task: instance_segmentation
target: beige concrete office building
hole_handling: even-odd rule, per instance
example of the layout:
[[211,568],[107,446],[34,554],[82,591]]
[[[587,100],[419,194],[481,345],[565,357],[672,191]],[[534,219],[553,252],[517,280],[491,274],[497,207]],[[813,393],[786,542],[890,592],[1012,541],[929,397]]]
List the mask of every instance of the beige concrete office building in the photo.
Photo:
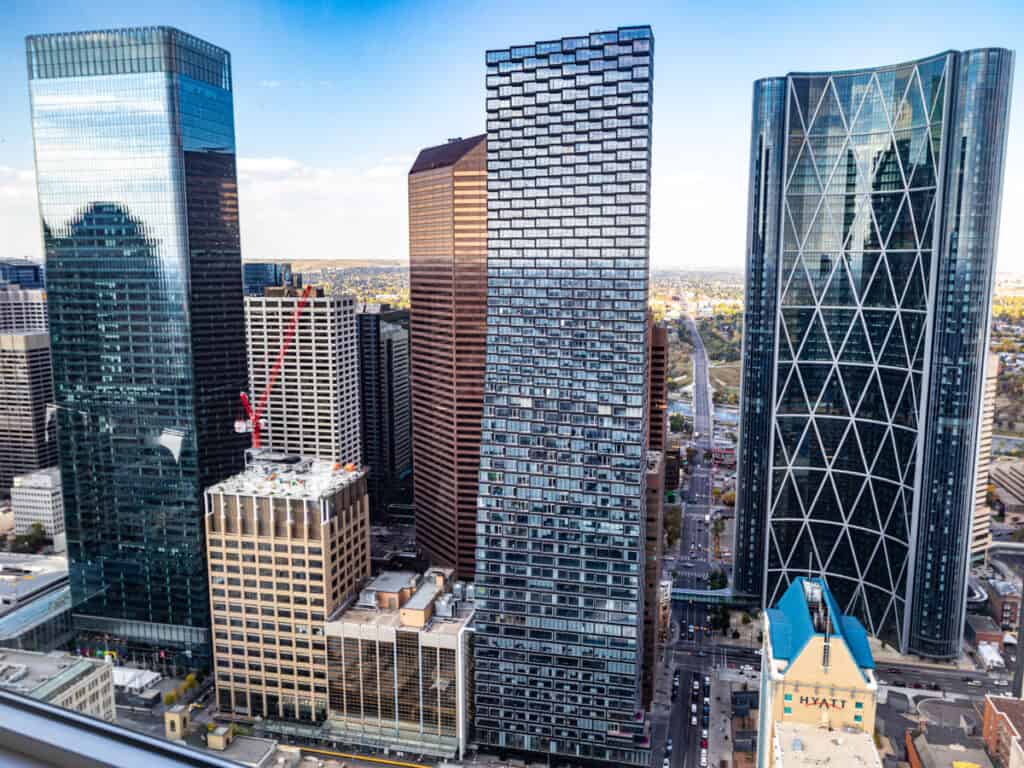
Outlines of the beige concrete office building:
[[39,289],[26,289],[14,284],[0,285],[0,333],[17,332],[48,332],[48,320],[45,290]]
[[45,332],[0,333],[0,500],[8,498],[13,477],[57,464],[56,419],[47,419],[47,404],[54,402],[49,337]]
[[987,492],[990,476],[992,436],[999,369],[1000,365],[998,355],[989,354],[986,361],[983,399],[980,417],[977,465],[975,480],[975,508],[972,523],[971,548],[971,558],[973,562],[987,561],[988,549],[992,544],[991,527],[991,510],[987,503]]
[[326,618],[352,599],[370,572],[370,534],[366,476],[364,470],[265,450],[248,452],[246,471],[208,488],[204,498],[217,696],[220,710],[244,717],[321,722],[327,714],[327,655],[323,629]]
[[[264,411],[263,447],[282,452],[345,463],[362,461],[358,351],[355,300],[349,296],[326,296],[321,288],[315,288],[307,300]],[[266,288],[263,296],[248,296],[245,300],[246,327],[251,399],[258,403],[265,389],[294,315],[301,301],[302,290],[288,287]]]
[[786,740],[777,741],[776,732],[798,724],[834,731],[851,730],[873,736],[875,726],[877,685],[874,675],[874,663],[864,628],[856,618],[842,614],[823,580],[800,577],[793,581],[773,609],[765,610],[760,697],[760,721],[758,731],[758,768],[780,768],[777,747]]
[[361,592],[358,604],[327,624],[330,712],[327,727],[343,741],[374,749],[387,748],[439,757],[461,759],[465,750],[471,718],[472,688],[470,626],[473,610],[471,587],[452,581],[453,569],[432,568],[423,575],[405,571],[382,573]]
[[80,657],[58,652],[48,654],[0,648],[0,690],[10,691],[47,703],[110,722],[115,721],[116,715],[112,665],[106,661]]

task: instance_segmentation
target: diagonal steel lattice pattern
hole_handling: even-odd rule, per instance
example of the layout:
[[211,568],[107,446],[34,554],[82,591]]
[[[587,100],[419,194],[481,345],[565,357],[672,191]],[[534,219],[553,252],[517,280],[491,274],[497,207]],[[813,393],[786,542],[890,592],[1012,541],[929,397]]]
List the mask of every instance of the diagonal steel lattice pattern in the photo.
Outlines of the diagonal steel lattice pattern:
[[933,224],[946,95],[948,58],[944,56],[898,68],[856,73],[788,78],[784,192],[776,340],[775,393],[766,584],[767,604],[774,604],[795,576],[824,573],[844,612],[859,616],[872,633],[898,642],[903,622],[908,556],[911,540],[918,433],[933,243]]

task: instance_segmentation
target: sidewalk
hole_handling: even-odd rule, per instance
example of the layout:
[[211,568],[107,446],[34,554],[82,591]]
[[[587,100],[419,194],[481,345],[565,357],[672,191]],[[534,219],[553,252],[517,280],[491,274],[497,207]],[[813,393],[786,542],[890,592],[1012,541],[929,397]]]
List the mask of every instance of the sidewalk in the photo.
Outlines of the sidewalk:
[[904,656],[891,646],[882,647],[881,642],[875,637],[868,636],[869,644],[877,668],[891,663],[943,671],[956,671],[979,672],[978,668],[966,654],[962,653],[955,662],[948,662],[929,660],[910,655]]

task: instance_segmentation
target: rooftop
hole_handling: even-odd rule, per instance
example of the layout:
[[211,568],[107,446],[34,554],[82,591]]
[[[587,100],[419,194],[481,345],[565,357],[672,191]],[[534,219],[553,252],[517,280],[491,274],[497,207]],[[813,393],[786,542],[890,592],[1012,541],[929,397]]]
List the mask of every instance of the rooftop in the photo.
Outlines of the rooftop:
[[776,722],[775,727],[775,745],[778,768],[819,768],[841,764],[836,759],[838,753],[842,755],[841,765],[845,768],[881,768],[882,764],[871,736],[860,730],[846,731],[827,730],[813,725]]
[[12,489],[19,487],[26,488],[57,489],[61,488],[61,473],[59,467],[50,467],[27,474],[13,477]]
[[478,144],[486,139],[486,134],[481,134],[466,139],[460,138],[450,140],[444,144],[426,148],[419,153],[410,171],[411,174],[453,165]]
[[975,632],[986,632],[990,633],[1001,634],[1002,631],[992,618],[986,615],[980,614],[967,614],[966,618],[967,622]]
[[966,737],[962,729],[929,725],[926,732],[914,734],[912,740],[921,760],[922,768],[950,768],[964,764],[977,768],[994,768],[984,748],[982,739]]
[[377,592],[392,593],[396,593],[406,588],[415,588],[419,575],[411,571],[384,571],[377,576],[368,584],[362,589]]
[[363,476],[366,471],[351,464],[343,465],[318,459],[274,452],[267,450],[255,449],[247,452],[247,469],[208,488],[206,493],[217,494],[300,499],[317,501],[334,495]]
[[56,652],[49,654],[7,649],[0,649],[0,689],[7,690],[44,701],[77,680],[94,672],[97,666],[107,663]]
[[988,584],[993,591],[1001,597],[1005,597],[1017,595],[1019,596],[1020,592],[1014,583],[1008,581],[997,579],[989,579]]
[[874,668],[874,662],[868,642],[866,631],[856,618],[842,614],[825,582],[821,579],[800,577],[793,581],[775,607],[767,611],[772,655],[775,660],[794,661],[813,636],[824,634],[826,630],[834,637],[844,641],[855,661],[862,670]]
[[67,583],[68,577],[67,561],[65,557],[6,553],[0,553],[0,617],[20,606],[34,597]]
[[[265,760],[277,750],[277,742],[270,739],[241,735],[234,737],[229,746],[224,750],[215,753],[247,766],[258,766],[263,765]],[[226,732],[226,727],[222,726],[216,730]]]
[[991,704],[996,712],[1005,716],[1016,731],[1016,736],[1019,741],[1024,734],[1024,700],[1011,697],[1002,697],[989,695],[985,697]]
[[72,605],[70,585],[65,584],[4,614],[0,608],[0,643],[11,641],[33,628],[65,612],[70,611]]

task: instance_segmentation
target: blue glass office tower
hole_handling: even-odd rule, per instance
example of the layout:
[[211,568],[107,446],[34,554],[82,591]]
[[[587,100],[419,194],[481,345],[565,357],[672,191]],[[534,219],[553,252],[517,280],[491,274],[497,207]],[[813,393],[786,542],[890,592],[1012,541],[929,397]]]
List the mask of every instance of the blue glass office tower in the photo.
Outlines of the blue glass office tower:
[[646,725],[639,700],[643,642],[647,362],[648,228],[651,133],[653,36],[649,27],[634,27],[487,52],[488,313],[477,537],[476,727],[479,742],[489,749],[545,753],[591,765],[596,762],[647,765]]
[[241,469],[247,438],[234,432],[238,394],[247,384],[230,59],[228,52],[174,29],[160,27],[28,37],[27,53],[38,188],[46,258],[56,411],[75,620],[81,648],[109,648],[148,662],[196,666],[207,653],[209,631],[202,516],[202,489]]
[[796,576],[823,576],[842,608],[905,652],[944,658],[958,655],[964,618],[976,464],[1013,61],[1009,50],[986,49],[944,53],[905,64],[856,71],[791,75],[755,83],[751,155],[739,492],[735,552],[735,586],[772,606]]
[[278,287],[292,284],[292,273],[290,264],[250,262],[243,265],[243,281],[245,295],[262,296],[266,287]]
[[23,260],[13,260],[11,261],[0,261],[0,284],[5,282],[17,285],[25,289],[41,289],[45,287],[45,269],[43,265]]

